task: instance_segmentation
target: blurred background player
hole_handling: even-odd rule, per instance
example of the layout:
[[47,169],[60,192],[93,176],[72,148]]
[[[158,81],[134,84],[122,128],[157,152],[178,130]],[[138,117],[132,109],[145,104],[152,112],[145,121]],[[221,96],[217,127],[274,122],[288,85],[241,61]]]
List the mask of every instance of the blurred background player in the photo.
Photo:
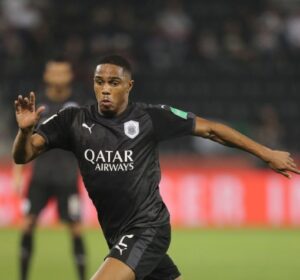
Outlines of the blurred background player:
[[[25,217],[22,232],[20,247],[20,279],[24,280],[28,279],[28,272],[31,258],[33,251],[33,236],[38,217],[51,198],[56,198],[58,211],[61,220],[67,223],[71,235],[73,246],[73,252],[78,273],[79,279],[83,280],[85,272],[86,259],[81,227],[80,222],[80,202],[78,190],[78,179],[77,162],[71,153],[60,150],[55,150],[41,156],[34,163],[32,169],[32,175],[24,204]],[[46,64],[43,78],[45,83],[44,95],[39,97],[39,103],[46,107],[41,122],[45,121],[61,109],[72,106],[77,106],[72,91],[73,70],[70,63],[61,57],[48,61]],[[22,179],[22,165],[16,165],[14,169],[14,180],[16,189],[20,190]]]

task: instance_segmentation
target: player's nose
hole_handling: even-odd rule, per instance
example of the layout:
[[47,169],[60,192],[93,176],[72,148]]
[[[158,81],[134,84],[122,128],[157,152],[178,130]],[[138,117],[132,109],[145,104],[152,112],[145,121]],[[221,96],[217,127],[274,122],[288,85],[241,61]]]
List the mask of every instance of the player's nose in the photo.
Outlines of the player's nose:
[[111,92],[103,90],[101,93],[102,93],[102,95],[106,96],[111,94],[109,93]]
[[101,93],[103,94],[101,95],[110,95],[110,92],[109,85],[105,84],[102,89]]

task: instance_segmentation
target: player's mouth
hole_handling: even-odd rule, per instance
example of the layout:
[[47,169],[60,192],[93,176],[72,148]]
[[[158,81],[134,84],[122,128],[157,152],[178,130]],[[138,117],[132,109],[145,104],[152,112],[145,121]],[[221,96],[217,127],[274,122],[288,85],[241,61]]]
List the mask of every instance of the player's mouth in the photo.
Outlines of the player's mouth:
[[106,107],[113,105],[112,101],[108,99],[104,99],[100,101],[101,105],[104,105]]

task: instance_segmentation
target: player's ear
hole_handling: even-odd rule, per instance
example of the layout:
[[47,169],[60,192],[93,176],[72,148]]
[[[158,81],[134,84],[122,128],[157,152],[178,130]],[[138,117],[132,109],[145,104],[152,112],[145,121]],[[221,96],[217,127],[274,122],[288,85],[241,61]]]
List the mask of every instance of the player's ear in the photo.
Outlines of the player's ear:
[[70,83],[74,78],[74,73],[71,69],[69,73],[69,77]]
[[43,80],[46,84],[48,80],[48,76],[46,70],[43,74]]
[[130,80],[128,84],[128,94],[132,89],[134,84],[134,80]]

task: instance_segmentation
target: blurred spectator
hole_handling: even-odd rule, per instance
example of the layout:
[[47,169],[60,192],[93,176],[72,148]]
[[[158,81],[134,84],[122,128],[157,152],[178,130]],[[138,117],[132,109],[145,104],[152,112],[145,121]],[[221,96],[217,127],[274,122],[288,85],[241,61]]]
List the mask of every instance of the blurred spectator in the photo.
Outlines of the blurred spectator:
[[191,19],[187,13],[183,10],[182,3],[178,0],[169,0],[164,11],[158,15],[157,24],[160,30],[165,38],[176,43],[185,42],[186,44],[191,33],[193,24]]
[[280,47],[280,38],[282,34],[284,23],[282,17],[276,9],[267,10],[257,17],[254,25],[253,44],[256,49],[261,53],[266,55],[271,54],[277,51]]
[[179,0],[168,0],[165,9],[160,13],[158,15],[156,19],[154,32],[151,38],[147,49],[152,63],[157,68],[169,68],[173,66],[177,66],[182,64],[186,58],[190,47],[189,41],[193,27],[193,22],[191,18],[184,10],[182,4]]
[[275,108],[270,104],[266,104],[260,108],[259,115],[259,119],[257,128],[256,133],[256,138],[260,143],[264,144],[268,143],[269,147],[278,149],[283,148],[282,137],[283,133],[283,129],[280,123],[279,117],[277,113]]
[[224,28],[224,32],[223,43],[225,51],[233,58],[237,59],[246,60],[251,56],[251,51],[249,50],[247,45],[243,37],[242,32],[241,26],[238,22],[232,21],[228,21],[227,23],[226,21]]
[[32,6],[32,1],[28,0],[3,0],[2,3],[3,14],[8,24],[13,27],[23,29],[32,29],[37,27],[41,24],[42,20],[41,14],[37,8],[33,4]]
[[26,66],[26,53],[25,44],[21,37],[19,33],[6,31],[2,36],[2,48],[3,54],[2,65],[4,73],[3,74],[7,77],[12,77],[20,75],[24,70]]
[[286,21],[286,38],[288,43],[291,47],[292,48],[296,48],[296,49],[300,48],[300,9],[289,15]]
[[220,53],[220,45],[217,38],[216,34],[212,31],[208,30],[205,30],[198,35],[197,42],[197,52],[201,57],[212,60],[217,59]]

